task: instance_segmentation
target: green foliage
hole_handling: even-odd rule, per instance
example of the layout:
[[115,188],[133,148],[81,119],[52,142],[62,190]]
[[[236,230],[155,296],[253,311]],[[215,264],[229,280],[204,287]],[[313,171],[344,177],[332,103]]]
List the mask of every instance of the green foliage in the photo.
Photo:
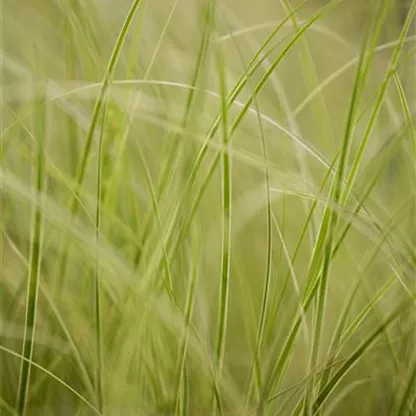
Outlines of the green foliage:
[[[416,241],[416,146],[414,69],[416,1],[382,0],[363,6],[357,1],[260,2],[252,5],[212,0],[122,1],[116,3],[49,0],[19,2],[6,0],[2,3],[1,72],[1,127],[0,412],[12,415],[261,415],[410,415],[416,411],[415,299]],[[344,24],[354,17],[354,35]]]

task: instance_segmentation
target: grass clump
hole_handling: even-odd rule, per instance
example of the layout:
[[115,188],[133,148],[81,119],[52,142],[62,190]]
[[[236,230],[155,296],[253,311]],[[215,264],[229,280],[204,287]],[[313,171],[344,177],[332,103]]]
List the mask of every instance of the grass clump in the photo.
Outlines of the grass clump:
[[[1,142],[0,406],[2,414],[147,415],[410,415],[416,411],[415,299],[416,237],[416,151],[414,66],[416,1],[383,0],[370,2],[367,8],[340,0],[266,3],[242,9],[240,3],[212,1],[121,1],[116,13],[111,4],[45,0],[19,7],[14,1],[3,1],[1,51]],[[354,35],[343,25],[349,14],[355,17]]]

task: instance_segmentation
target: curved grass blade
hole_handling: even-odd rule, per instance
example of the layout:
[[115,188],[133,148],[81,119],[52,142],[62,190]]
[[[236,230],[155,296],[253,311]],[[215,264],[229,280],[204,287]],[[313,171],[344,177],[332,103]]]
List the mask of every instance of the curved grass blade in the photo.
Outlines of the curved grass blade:
[[155,190],[152,181],[151,175],[148,167],[142,150],[140,144],[138,144],[139,155],[141,163],[143,167],[147,184],[151,197],[153,209],[160,235],[160,244],[162,248],[163,254],[164,267],[166,275],[166,279],[164,285],[166,289],[169,296],[173,299],[174,295],[174,291],[172,274],[168,255],[165,242],[163,239],[163,228],[160,217],[156,191]]
[[[283,108],[288,124],[290,131],[299,135],[300,128],[291,108],[284,86],[275,73],[270,76],[271,87],[272,87]],[[230,31],[230,34],[222,37],[221,40],[232,39],[238,52],[239,48],[235,40],[235,36],[245,34],[247,34],[249,39],[248,42],[255,54],[259,47],[257,42],[254,37],[250,35],[251,31],[249,27],[248,29],[235,32]],[[306,149],[298,143],[296,143],[296,154],[300,170],[305,178],[309,178],[310,175],[305,156]],[[316,226],[312,217],[309,228],[309,236],[312,245],[314,239]],[[305,208],[306,215],[310,214],[310,203],[307,201],[302,201]],[[270,67],[270,60],[265,58],[263,66],[266,71],[269,65]],[[295,13],[291,13],[290,8],[286,7],[288,11],[288,15],[292,16],[295,20]],[[241,25],[239,19],[234,16],[233,17],[237,24]],[[317,26],[313,25],[309,30],[314,30]],[[263,28],[263,24],[259,26]],[[266,24],[266,26],[270,26],[270,24]],[[239,59],[243,62],[243,58]],[[255,29],[258,28],[256,25]],[[260,114],[260,119],[262,118]],[[281,257],[282,252],[280,254]]]
[[[414,189],[416,189],[416,167],[414,163],[416,160],[416,126],[410,110],[408,102],[402,83],[401,83],[399,75],[395,71],[393,78],[395,82],[396,88],[399,94],[400,101],[405,118],[407,123],[409,127],[410,154],[411,156],[409,162],[411,165],[411,183]],[[414,221],[416,217],[416,196],[413,200],[412,206],[410,209],[410,225],[412,228],[412,246],[409,251],[411,254],[416,246],[416,231],[414,227]],[[412,258],[415,259],[415,256]]]
[[365,379],[360,379],[352,382],[343,389],[334,401],[327,409],[324,414],[324,416],[328,415],[327,416],[336,414],[335,411],[337,405],[341,403],[343,399],[347,396],[354,390],[358,387],[362,386],[364,384],[369,383],[372,381],[369,379],[363,378]]
[[[190,279],[187,291],[185,310],[185,319],[183,333],[181,338],[177,362],[177,367],[175,381],[176,390],[174,407],[175,411],[175,416],[185,415],[187,414],[186,407],[186,393],[187,389],[186,380],[186,362],[191,323],[195,299],[195,293],[198,276],[198,268],[199,262],[195,261],[193,269],[190,274]],[[195,245],[194,252],[195,259],[200,259],[200,245],[199,236],[196,236],[197,241]]]
[[0,397],[0,409],[4,409],[2,410],[5,411],[7,415],[14,416],[18,416],[18,415],[13,407],[9,404],[4,399]]
[[[289,359],[298,331],[303,320],[303,316],[308,309],[317,292],[319,280],[315,279],[314,281],[309,281],[308,287],[306,289],[304,298],[300,305],[299,310],[294,320],[294,322],[289,332],[283,347],[278,358],[270,368],[266,384],[263,390],[259,406],[262,407],[263,403],[267,403],[269,392],[276,383],[279,386]],[[321,186],[321,192],[327,179],[329,176],[331,169],[328,169],[327,174]],[[292,262],[294,262],[301,243],[299,241]],[[319,193],[312,208],[314,209],[317,203],[319,197]],[[302,237],[306,231],[306,223],[302,230]],[[339,155],[336,155],[331,166],[337,161]],[[305,220],[308,221],[310,216]],[[321,227],[325,227],[324,223]],[[272,351],[276,350],[272,347]]]
[[[334,247],[332,256],[335,257],[341,246],[352,224],[353,219],[356,217],[363,206],[365,201],[371,193],[380,178],[380,175],[386,164],[386,161],[380,168],[378,172],[370,183],[364,195],[360,200],[351,216],[340,235]],[[337,349],[343,333],[346,320],[356,292],[359,286],[359,280],[358,278],[346,299],[345,303],[332,338],[329,351],[334,351]],[[330,360],[326,371],[323,372],[321,377],[320,384],[322,386],[326,385],[328,379],[332,368],[330,364],[335,358],[335,354]],[[383,233],[382,238],[377,246],[374,250],[373,254],[368,262],[369,265],[380,249],[382,244],[387,238],[386,229]]]
[[[262,53],[290,18],[292,14],[287,15],[271,33],[263,43],[255,55],[248,64],[246,72],[242,74],[242,75],[230,93],[226,106],[227,110],[230,108],[246,84],[249,82],[250,78],[260,66],[267,55],[258,61]],[[213,124],[210,128],[206,138],[199,151],[193,167],[190,173],[188,182],[186,188],[191,186],[200,167],[208,149],[208,145],[216,133],[220,125],[222,113],[220,112],[214,120]],[[296,42],[300,38],[301,34],[298,34],[279,56],[278,61],[274,66],[274,69],[285,55]],[[246,103],[242,111],[243,113],[241,119],[247,111],[256,95],[260,91],[254,92],[251,95],[250,103]],[[307,1],[303,0],[296,8],[292,10],[292,13],[301,8]],[[231,131],[232,133],[240,121],[236,121]],[[314,22],[309,22],[309,23],[302,33],[308,29]],[[263,75],[263,85],[269,76],[269,75]],[[273,47],[269,53],[274,49]]]
[[[307,39],[304,39],[301,43],[301,55],[300,59],[302,67],[303,78],[305,79],[305,86],[307,91],[313,90],[319,82],[317,71]],[[314,115],[315,120],[320,120],[319,126],[321,138],[327,142],[334,136],[332,124],[330,119],[326,102],[321,90],[321,93],[318,97],[318,104],[313,106],[311,110]],[[307,164],[303,157],[301,159],[301,168],[305,176],[309,176],[310,174]],[[298,31],[301,27],[296,16],[295,12],[292,18],[293,30]],[[292,7],[288,0],[280,0],[285,10],[290,11]],[[314,220],[311,223],[312,228],[311,232],[316,236]],[[302,153],[303,153],[303,149],[299,149]]]
[[[270,292],[272,265],[273,238],[272,229],[272,215],[271,194],[269,165],[267,145],[264,133],[263,125],[257,100],[254,101],[257,112],[257,117],[260,135],[261,145],[263,155],[266,198],[266,251],[266,263],[264,283],[259,321],[257,334],[250,372],[248,384],[248,390],[246,393],[246,400],[245,407],[247,408],[251,393],[251,391],[254,381],[254,375],[257,374],[257,383],[260,388],[262,377],[260,372],[261,366],[261,351],[264,340],[267,319],[268,315]],[[234,43],[239,55],[241,62],[245,65],[241,51],[233,38]]]
[[377,96],[375,105],[372,112],[367,126],[360,143],[360,146],[356,154],[350,171],[342,198],[345,202],[351,192],[351,191],[368,142],[385,96],[392,77],[395,72],[395,68],[398,63],[403,46],[408,32],[413,21],[413,18],[416,12],[416,1],[413,1],[400,35],[398,43],[394,50],[385,75],[384,79]]
[[[340,67],[332,73],[318,86],[305,97],[303,101],[298,105],[294,111],[294,115],[297,116],[307,108],[307,107],[320,92],[348,70],[358,63],[359,59],[359,55],[347,62]],[[378,53],[395,47],[400,41],[391,41],[375,47],[374,52]],[[416,35],[405,37],[404,44],[414,42],[416,39]]]
[[[74,194],[69,204],[72,217],[76,216],[79,206],[78,201],[84,180],[87,166],[89,160],[94,137],[99,118],[104,102],[106,96],[110,86],[112,77],[114,73],[121,51],[123,45],[132,22],[137,10],[140,5],[142,0],[134,0],[123,24],[120,31],[111,55],[104,75],[100,92],[95,103],[91,118],[91,122],[87,134],[81,161],[77,175]],[[64,239],[61,259],[58,268],[58,275],[60,279],[58,286],[58,293],[64,285],[64,280],[68,256],[68,244],[69,246],[68,235]]]
[[[315,210],[318,205],[319,199],[323,192],[325,186],[332,172],[332,170],[336,163],[339,155],[337,154],[328,168],[315,198],[314,199],[307,216],[305,220],[297,243],[290,261],[293,267],[297,259],[298,255],[300,251],[301,245],[306,235],[308,228],[308,226],[311,220]],[[281,294],[273,311],[272,316],[278,316],[279,309],[284,296],[291,272],[289,269],[284,278],[282,287]],[[270,318],[269,332],[274,324],[274,319]]]
[[[106,204],[109,204],[111,200],[116,200],[115,195],[121,180],[121,175],[118,168],[122,162],[122,157],[125,151],[126,144],[128,135],[130,131],[134,115],[142,96],[140,92],[137,96],[133,98],[133,93],[130,94],[129,103],[129,107],[130,119],[126,113],[122,125],[124,125],[124,131],[120,132],[120,138],[118,143],[114,165],[114,171],[109,181],[109,191],[106,197]],[[142,79],[142,81],[148,80],[155,63],[168,29],[173,17],[178,4],[180,0],[175,0],[171,8],[151,57],[150,62]],[[134,256],[134,268],[137,269],[142,251],[150,229],[152,216],[154,212],[151,208],[145,216],[143,222],[143,230],[139,238],[139,242],[137,250]],[[133,45],[130,58],[129,73],[134,68],[136,57],[136,51],[139,45]],[[157,200],[166,187],[162,177],[159,186],[156,192],[153,191]],[[171,166],[171,162],[176,159],[168,155],[168,162],[166,165],[166,171],[168,171],[168,166]],[[173,144],[172,149],[176,148]],[[153,84],[152,88],[156,89]]]
[[57,376],[42,366],[24,357],[20,354],[12,350],[0,345],[0,350],[4,351],[10,355],[21,359],[28,362],[32,366],[37,369],[45,373],[60,384],[77,397],[89,407],[96,415],[104,416],[94,407],[95,406],[86,399],[79,393],[68,384]]
[[[257,84],[253,93],[248,100],[235,120],[231,128],[230,136],[230,140],[247,112],[250,108],[250,105],[265,84],[268,78],[272,72],[301,37],[305,31],[325,13],[340,0],[333,0],[331,3],[323,8],[313,16],[288,44],[275,60],[272,66]],[[207,150],[209,142],[217,130],[221,119],[217,117],[212,126],[205,142],[201,147],[194,165],[190,174],[185,189],[191,186],[194,181],[195,176],[201,164]],[[199,190],[191,211],[194,212],[213,173],[220,160],[220,154],[217,153],[210,165],[209,169],[203,184]],[[232,92],[227,103],[227,107],[232,104],[244,85],[248,82],[249,77],[245,75],[242,80]],[[173,248],[172,252],[175,252],[181,240],[184,233],[189,226],[192,216],[188,215],[185,223],[181,229],[176,240],[173,244]],[[173,227],[176,221],[178,210],[176,209],[172,216],[173,217],[168,228],[168,236],[172,235]],[[152,270],[151,266],[148,270]]]
[[107,100],[105,100],[104,107],[101,130],[98,149],[97,174],[96,203],[96,219],[95,223],[96,241],[95,267],[94,272],[94,312],[95,334],[97,361],[95,367],[95,384],[97,400],[97,407],[100,413],[104,413],[104,383],[102,371],[103,371],[103,340],[102,317],[102,293],[100,277],[100,256],[99,252],[101,237],[102,209],[103,181],[103,161],[104,131],[107,112]]
[[328,382],[322,391],[321,391],[313,404],[313,413],[316,414],[316,413],[342,379],[360,359],[376,340],[379,336],[382,333],[403,313],[413,305],[413,300],[406,300],[394,309],[394,311],[386,318],[384,322],[375,329],[356,349]]
[[[212,28],[213,13],[211,9],[213,7],[210,3],[205,11],[204,22],[204,27],[199,47],[196,61],[189,90],[186,101],[180,129],[184,131],[190,120],[192,109],[196,99],[196,94],[198,90],[197,85],[204,70],[204,66],[206,62],[210,43],[210,32]],[[180,134],[176,134],[172,138],[167,160],[160,176],[156,193],[158,199],[161,198],[168,188],[170,172],[175,170],[181,162],[181,157],[179,157],[183,152],[183,144],[180,140]],[[149,212],[144,222],[144,228],[140,239],[142,248],[147,238],[151,227],[152,212]],[[141,255],[140,249],[136,252],[135,259],[135,270],[139,266]],[[172,14],[174,9],[172,7]],[[166,30],[167,26],[163,29]]]
[[[310,357],[309,369],[316,368],[319,360],[321,338],[323,329],[330,269],[334,244],[335,231],[338,224],[338,213],[327,207],[325,211],[321,230],[325,232],[319,234],[317,246],[321,239],[323,254],[320,249],[314,251],[313,260],[322,258],[322,272],[319,281],[319,290],[317,294],[317,302],[314,317],[314,335]],[[354,120],[358,107],[364,83],[367,77],[371,60],[371,53],[367,56],[367,48],[378,38],[378,31],[371,32],[368,26],[366,37],[363,42],[347,118],[347,120],[336,177],[335,176],[330,194],[336,207],[342,200],[342,195],[344,179],[352,137],[354,125]],[[315,382],[314,376],[308,384],[305,396],[304,409],[304,415],[311,415],[311,404],[313,400],[313,389]],[[312,274],[308,276],[313,280],[316,273],[312,268]],[[386,6],[381,8],[381,13],[385,13]],[[380,19],[381,23],[385,19]],[[319,259],[317,264],[321,264]]]
[[[49,309],[53,318],[55,318],[68,341],[76,362],[82,375],[81,378],[84,385],[91,397],[93,396],[94,390],[91,379],[81,353],[63,318],[51,296],[51,295],[42,282],[39,282],[39,289],[41,294],[45,299]],[[27,271],[29,270],[29,263],[11,237],[6,234],[5,236],[11,248],[24,265]],[[11,309],[6,313],[13,316],[16,312],[15,311],[17,305],[13,303]],[[24,287],[19,287],[15,294],[16,298],[21,298],[20,297]],[[33,385],[29,393],[29,398],[31,394],[35,394],[37,387]],[[42,382],[41,378],[37,383],[38,387]],[[20,299],[16,299],[16,303],[19,302]]]
[[409,374],[408,378],[406,382],[405,387],[396,410],[396,411],[391,413],[398,416],[406,416],[411,414],[412,410],[411,406],[412,402],[412,392],[414,391],[414,387],[416,383],[416,362],[415,362]]
[[[233,134],[236,130],[249,109],[252,103],[265,85],[272,73],[282,61],[295,44],[301,40],[304,33],[318,20],[341,0],[333,0],[323,7],[307,21],[291,40],[287,44],[277,58],[273,62],[272,64],[255,87],[252,94],[250,96],[234,122],[231,129],[231,134]],[[292,16],[293,11],[287,16]]]

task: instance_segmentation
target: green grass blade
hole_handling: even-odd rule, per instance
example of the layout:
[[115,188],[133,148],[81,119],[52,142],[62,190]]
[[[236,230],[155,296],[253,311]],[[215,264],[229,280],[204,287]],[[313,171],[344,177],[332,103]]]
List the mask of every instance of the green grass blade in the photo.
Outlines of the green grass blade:
[[141,148],[140,144],[138,144],[139,155],[142,166],[145,173],[146,182],[150,192],[153,209],[160,235],[160,244],[162,248],[163,254],[164,267],[166,275],[166,279],[164,285],[166,289],[169,296],[173,299],[174,295],[173,279],[171,269],[170,263],[167,251],[165,242],[163,239],[163,226],[160,218],[159,209],[156,190],[154,188],[150,172],[146,162],[145,157]]
[[[200,43],[190,86],[184,108],[184,112],[181,121],[181,130],[185,130],[189,122],[191,115],[193,106],[195,102],[198,82],[200,82],[201,74],[204,70],[204,66],[206,63],[210,41],[210,36],[212,28],[213,13],[211,4],[209,4],[205,11],[203,32]],[[175,170],[181,161],[181,157],[179,157],[183,152],[183,145],[180,140],[180,135],[176,134],[170,140],[171,144],[166,163],[158,181],[158,185],[156,193],[157,198],[160,199],[169,187],[169,177],[171,172]],[[141,238],[141,247],[144,244],[150,231],[152,211],[146,217]],[[135,256],[135,269],[139,266],[141,254],[139,249]],[[167,24],[163,30],[167,30]],[[150,74],[147,71],[146,75]],[[172,14],[174,9],[172,7]]]
[[0,398],[0,408],[7,413],[5,415],[18,416],[18,414],[13,407],[9,404],[4,399]]
[[318,411],[319,409],[331,393],[342,379],[348,372],[358,361],[377,339],[381,333],[383,333],[389,326],[393,322],[412,305],[412,301],[407,300],[394,309],[394,311],[386,318],[384,322],[373,331],[349,357],[329,381],[316,399],[313,405],[314,412]]
[[100,260],[100,249],[102,222],[103,177],[104,173],[103,161],[104,135],[105,124],[107,112],[107,103],[105,101],[102,121],[101,132],[98,149],[97,171],[96,208],[96,219],[95,223],[96,239],[96,253],[94,273],[94,309],[95,335],[97,360],[95,368],[95,384],[97,399],[97,407],[100,413],[104,413],[104,402],[103,357],[103,344],[102,311],[102,295],[100,271],[101,267]]
[[[77,345],[57,306],[48,290],[42,282],[40,282],[39,287],[40,293],[44,298],[46,300],[48,309],[50,310],[51,318],[55,319],[69,343],[72,352],[81,374],[80,376],[85,387],[90,396],[92,397],[94,393],[93,385],[84,360],[80,350]],[[24,265],[26,270],[29,271],[29,263],[19,248],[14,242],[12,238],[6,234],[5,237],[14,252]],[[24,290],[23,285],[16,291],[15,298],[16,296],[16,301],[12,303],[12,307],[6,313],[7,316],[12,316],[15,320],[17,317],[17,306],[20,302],[20,298]],[[29,397],[36,392],[36,385],[33,385],[29,393]],[[43,381],[39,380],[37,384],[41,385]],[[46,379],[46,374],[43,375]]]
[[[175,381],[176,390],[174,407],[175,411],[175,416],[187,415],[186,405],[186,396],[187,386],[185,385],[186,379],[186,362],[191,323],[195,300],[195,294],[198,275],[198,267],[199,263],[198,261],[194,263],[194,267],[190,274],[190,279],[187,291],[185,310],[185,319],[183,333],[181,339],[177,362],[177,367]],[[200,247],[199,236],[196,236],[197,241],[194,248],[196,259],[200,259]]]
[[5,347],[0,344],[0,350],[7,353],[11,356],[16,357],[28,362],[32,366],[37,369],[47,374],[48,376],[56,381],[77,397],[84,403],[96,414],[102,416],[102,414],[96,409],[92,403],[91,403],[84,397],[63,380],[45,368],[33,361],[29,360],[16,352]]
[[[261,146],[263,155],[266,199],[266,230],[266,261],[265,274],[260,314],[257,334],[252,361],[248,385],[248,390],[246,394],[246,400],[245,407],[247,407],[249,402],[252,386],[254,382],[254,375],[257,374],[259,387],[260,387],[262,377],[260,373],[261,369],[261,351],[264,340],[267,320],[268,322],[270,290],[272,274],[272,259],[273,245],[272,222],[272,210],[270,178],[267,144],[265,137],[263,125],[257,100],[255,100],[255,105],[257,112],[257,116],[261,142]],[[241,51],[236,43],[234,42],[242,63],[246,66]]]
[[[282,61],[295,44],[301,40],[304,33],[327,12],[339,2],[339,0],[333,0],[326,5],[326,6],[322,8],[308,20],[283,49],[282,51],[269,68],[255,87],[252,94],[250,96],[234,122],[231,129],[231,134],[235,133],[236,130],[249,109],[253,101],[263,88],[273,72]],[[294,11],[292,9],[292,13],[288,15],[291,16]]]
[[[119,33],[110,57],[103,79],[99,95],[95,103],[91,118],[91,122],[86,136],[85,145],[82,154],[82,158],[78,170],[74,195],[71,199],[69,206],[70,206],[71,215],[75,216],[78,210],[78,201],[83,184],[95,134],[101,111],[104,103],[104,99],[109,89],[114,72],[125,40],[129,29],[131,25],[136,12],[140,5],[142,0],[134,0]],[[58,267],[58,271],[60,278],[58,288],[62,288],[64,284],[64,279],[67,261],[67,248],[68,242],[66,236],[63,246],[61,260]]]
[[221,152],[222,192],[222,238],[221,261],[221,280],[219,292],[219,306],[217,330],[216,351],[216,371],[213,394],[215,398],[215,406],[214,413],[218,410],[222,413],[222,406],[217,397],[216,393],[218,381],[221,377],[224,357],[228,314],[229,290],[231,271],[231,263],[232,207],[232,163],[230,155],[228,116],[228,112],[226,99],[227,95],[227,85],[225,77],[225,57],[223,51],[219,49],[217,53],[217,61],[221,99],[222,123],[222,144],[223,148]]
[[[274,38],[289,20],[294,12],[302,7],[307,1],[303,0],[298,7],[294,8],[291,13],[284,18],[271,33],[262,44],[247,66],[247,70],[239,79],[234,87],[233,87],[227,100],[227,110],[230,108],[240,93],[247,84],[254,73],[260,66],[267,55],[260,59],[261,55]],[[190,175],[189,184],[192,184],[205,156],[209,143],[212,139],[220,126],[222,114],[223,113],[219,112],[208,132],[206,139],[199,151]],[[244,112],[246,112],[255,97],[255,93],[253,92],[250,104],[249,104]],[[280,54],[280,61],[283,59],[284,53]],[[236,121],[233,127],[236,128],[238,122]],[[268,52],[270,53],[274,48],[273,48]],[[312,26],[311,22],[308,27]],[[233,128],[231,131],[231,136],[232,134]],[[287,48],[286,53],[289,48]]]
[[392,77],[395,72],[395,68],[399,60],[402,49],[408,32],[413,21],[413,18],[416,12],[416,2],[413,1],[400,35],[398,43],[394,50],[391,58],[382,84],[377,95],[376,102],[361,141],[359,149],[356,154],[347,181],[343,195],[343,199],[345,202],[351,191],[368,142],[385,96]]
[[412,392],[414,391],[414,387],[416,383],[416,364],[414,364],[410,371],[408,378],[405,384],[405,387],[399,402],[396,412],[391,413],[400,416],[405,416],[411,414],[412,410],[411,406],[412,402]]
[[[279,55],[271,66],[275,69],[278,63],[282,61],[284,57],[299,40],[304,32],[326,12],[330,10],[333,5],[338,2],[335,0],[315,14],[294,37]],[[209,131],[206,141],[201,147],[191,172],[185,186],[185,192],[193,183],[198,170],[206,153],[209,140],[213,137],[218,128],[221,118],[217,117]],[[262,78],[256,86],[254,90],[232,125],[230,133],[230,142],[232,137],[250,107],[247,102],[252,103],[256,96],[264,86],[272,71],[270,69]],[[193,200],[195,201],[191,212],[195,211],[197,206],[216,167],[220,161],[220,154],[217,153],[210,165],[206,178],[200,188],[197,197]],[[232,104],[242,87],[247,84],[249,77],[245,75],[233,90],[227,102],[227,107]],[[188,215],[185,223],[173,246],[175,248],[171,251],[175,252],[182,237],[192,219],[192,215]],[[177,210],[173,213],[171,222],[168,228],[168,235],[171,235],[178,211]]]
[[[25,331],[23,337],[23,344],[22,359],[20,371],[18,392],[16,406],[16,410],[19,415],[23,416],[26,412],[27,400],[30,384],[31,363],[35,344],[36,318],[40,277],[41,277],[43,233],[43,217],[41,196],[46,186],[45,166],[46,128],[46,109],[42,102],[38,105],[39,112],[35,113],[36,118],[35,120],[36,132],[35,136],[37,141],[36,156],[35,184],[37,204],[33,211],[30,262],[28,273],[25,325]],[[28,336],[31,332],[32,336]]]
[[[325,246],[323,255],[322,270],[317,297],[317,304],[314,317],[314,336],[310,358],[309,369],[316,368],[319,360],[321,337],[323,331],[327,292],[335,233],[338,221],[338,216],[336,211],[332,211],[327,208],[324,215],[323,224],[327,224],[327,233],[319,235],[325,242]],[[337,206],[341,200],[342,196],[342,190],[348,157],[351,143],[354,124],[354,120],[361,94],[363,85],[367,76],[368,68],[371,60],[366,57],[367,49],[371,33],[369,28],[362,47],[352,94],[341,151],[337,174],[334,180],[331,193],[333,199],[333,203]],[[307,393],[305,397],[304,411],[306,416],[311,413],[311,407],[313,387],[315,383],[315,378],[313,377],[308,385]],[[320,250],[315,253],[320,254]]]

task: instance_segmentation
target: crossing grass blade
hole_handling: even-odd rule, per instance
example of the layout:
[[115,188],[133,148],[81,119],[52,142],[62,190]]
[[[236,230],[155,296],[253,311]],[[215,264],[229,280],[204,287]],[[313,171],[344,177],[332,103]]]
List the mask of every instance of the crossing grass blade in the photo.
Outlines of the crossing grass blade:
[[[72,217],[76,215],[79,208],[78,201],[82,188],[86,172],[87,166],[90,156],[93,142],[101,111],[103,107],[105,97],[110,87],[112,78],[115,71],[120,54],[128,32],[133,21],[133,19],[140,5],[142,0],[134,0],[119,33],[110,57],[103,79],[101,88],[92,112],[90,125],[87,133],[81,161],[77,172],[76,184],[74,194],[69,204]],[[68,259],[68,239],[67,235],[63,242],[61,258],[58,267],[58,275],[61,276],[58,290],[60,291],[64,284],[64,278],[66,271],[66,266]]]
[[[367,49],[373,40],[370,35],[377,39],[378,31],[371,32],[369,27],[365,38],[363,42],[355,80],[350,104],[348,112],[346,125],[336,177],[333,182],[330,195],[335,205],[342,203],[342,197],[344,178],[347,167],[348,158],[352,139],[355,117],[360,100],[363,86],[368,74],[368,69],[371,63],[371,53],[367,57]],[[314,337],[310,356],[309,369],[316,368],[319,360],[321,339],[324,323],[328,282],[334,244],[335,231],[338,224],[338,217],[337,212],[327,208],[324,213],[323,226],[321,230],[326,231],[324,235],[323,232],[318,239],[325,240],[322,255],[319,250],[314,253],[318,254],[317,258],[322,256],[322,272],[319,281],[319,290],[317,294],[317,300],[314,318]],[[308,386],[307,393],[305,396],[304,411],[305,416],[311,414],[311,405],[315,380],[313,377]],[[385,13],[386,5],[381,9],[381,13]],[[375,19],[378,23],[384,19]]]
[[0,345],[0,350],[6,353],[11,356],[16,357],[28,362],[32,366],[37,369],[45,373],[52,379],[56,381],[64,387],[84,403],[97,415],[102,415],[95,407],[92,403],[91,403],[84,397],[64,381],[60,378],[45,368],[33,361],[30,361],[26,358],[12,350],[11,350]]
[[380,335],[383,332],[403,313],[411,307],[414,301],[406,300],[394,309],[392,313],[373,331],[369,334],[356,350],[351,354],[347,360],[331,378],[313,403],[313,411],[316,413],[331,393],[342,379],[362,357],[377,339]]
[[[337,3],[337,0],[333,0],[331,3],[318,11],[296,34],[274,61],[270,68],[256,85],[252,93],[235,119],[230,129],[230,143],[233,135],[244,118],[255,98],[264,86],[273,71],[289,52],[307,30]],[[178,246],[191,221],[200,201],[213,174],[220,161],[220,153],[217,153],[213,159],[203,182],[199,189],[197,190],[191,210],[173,244],[173,252],[176,252]],[[196,175],[206,154],[208,144],[217,130],[221,119],[217,115],[210,129],[205,142],[200,149],[193,167],[189,175],[189,178],[184,187],[185,189],[184,194],[192,186]],[[227,107],[232,104],[243,86],[247,84],[250,78],[250,74],[245,74],[233,89],[227,102]],[[172,219],[167,229],[167,236],[171,235],[178,213],[178,208],[172,215]],[[278,27],[273,33],[274,34],[281,28],[282,24],[281,22]],[[153,268],[149,266],[148,273],[153,273]],[[256,68],[262,63],[256,63]],[[158,260],[153,264],[159,264]]]
[[343,195],[343,202],[347,199],[351,191],[367,145],[382,104],[387,92],[387,89],[395,72],[395,68],[398,63],[404,44],[408,32],[412,24],[414,16],[416,12],[416,3],[414,0],[408,13],[407,17],[400,34],[398,43],[393,51],[383,82],[378,92],[375,104],[361,141],[359,148],[354,158],[350,172],[347,181]]
[[[195,294],[198,277],[198,262],[196,262],[193,270],[191,270],[189,282],[186,299],[185,312],[185,319],[183,332],[180,343],[178,357],[176,367],[175,387],[176,389],[174,409],[175,413],[175,416],[188,415],[187,398],[189,396],[187,379],[186,374],[186,360],[187,356],[190,331],[190,327],[195,301]],[[200,246],[199,237],[195,230],[195,239],[197,239],[194,250],[196,258],[200,258]]]
[[[411,75],[414,64],[416,38],[409,22],[416,14],[414,0],[405,6],[409,19],[395,20],[400,0],[372,1],[364,7],[343,1],[259,2],[253,9],[241,8],[238,2],[173,0],[163,8],[163,1],[120,0],[119,7],[58,0],[19,7],[10,2],[1,5],[5,15],[0,56],[1,99],[0,344],[0,412],[16,415],[70,411],[75,415],[124,413],[189,415],[208,414],[265,416],[269,414],[322,416],[334,413],[350,414],[359,403],[359,411],[369,415],[383,410],[401,416],[416,409],[413,340],[415,288],[412,279],[416,265],[414,225],[416,140],[414,98]],[[42,187],[38,183],[42,131],[43,147]],[[33,44],[38,45],[39,62],[29,59]]]
[[[198,89],[198,85],[201,81],[202,75],[205,70],[210,44],[210,40],[213,22],[212,2],[208,1],[205,12],[204,19],[204,27],[199,46],[195,64],[184,107],[180,126],[181,131],[185,131],[189,123],[191,117],[192,111],[196,101]],[[180,156],[183,152],[184,144],[181,140],[181,134],[174,134],[170,139],[167,162],[163,168],[158,181],[158,185],[155,194],[159,200],[169,188],[169,180],[171,172],[176,170],[182,160]],[[140,247],[142,247],[147,238],[150,231],[152,213],[150,210],[144,222]],[[141,254],[140,249],[136,252],[135,259],[135,268],[139,266]],[[162,37],[167,29],[171,14],[168,19],[162,33]],[[149,65],[149,69],[145,75],[145,79],[149,76],[151,65]],[[172,7],[172,14],[176,4]],[[156,55],[152,55],[152,63],[155,56]]]
[[414,387],[416,382],[416,364],[413,364],[409,372],[408,379],[406,380],[404,389],[399,401],[396,409],[391,412],[398,416],[402,416],[406,415],[411,414],[412,410],[412,392],[414,391]]
[[[333,251],[333,256],[334,258],[342,245],[343,247],[343,242],[352,224],[353,219],[357,216],[359,212],[362,208],[366,200],[370,195],[376,185],[380,180],[381,173],[387,163],[387,159],[381,166],[378,173],[374,176],[363,196],[355,208],[350,220],[348,220],[335,245]],[[343,333],[347,317],[356,293],[359,287],[360,279],[358,279],[352,286],[350,293],[347,297],[342,311],[333,335],[329,349],[329,351],[334,351],[337,349]],[[387,233],[390,227],[386,226],[381,237],[379,244],[377,244],[368,262],[369,266],[370,265],[381,248],[382,244],[388,239]],[[320,382],[320,385],[326,385],[327,381],[332,369],[331,362],[335,359],[335,355],[330,360],[326,370],[322,374]],[[387,289],[394,281],[389,281]],[[369,302],[370,310],[374,302]],[[380,298],[384,294],[384,290],[382,290]]]
[[6,415],[15,416],[17,416],[18,415],[13,407],[7,403],[4,399],[0,398],[0,408],[4,411]]
[[[257,379],[257,389],[261,388],[262,379],[261,368],[262,364],[261,359],[262,348],[264,343],[266,324],[269,314],[269,301],[271,288],[272,270],[273,237],[272,228],[272,211],[271,190],[267,142],[265,138],[264,129],[257,100],[254,101],[257,115],[264,166],[264,178],[266,198],[266,260],[264,284],[259,319],[257,334],[256,338],[248,383],[248,389],[246,393],[246,399],[245,408],[248,406],[254,381],[255,374]],[[238,45],[234,41],[234,45],[239,54],[241,61],[246,68],[244,59]],[[285,244],[282,238],[282,247]],[[253,89],[250,82],[251,93]]]

